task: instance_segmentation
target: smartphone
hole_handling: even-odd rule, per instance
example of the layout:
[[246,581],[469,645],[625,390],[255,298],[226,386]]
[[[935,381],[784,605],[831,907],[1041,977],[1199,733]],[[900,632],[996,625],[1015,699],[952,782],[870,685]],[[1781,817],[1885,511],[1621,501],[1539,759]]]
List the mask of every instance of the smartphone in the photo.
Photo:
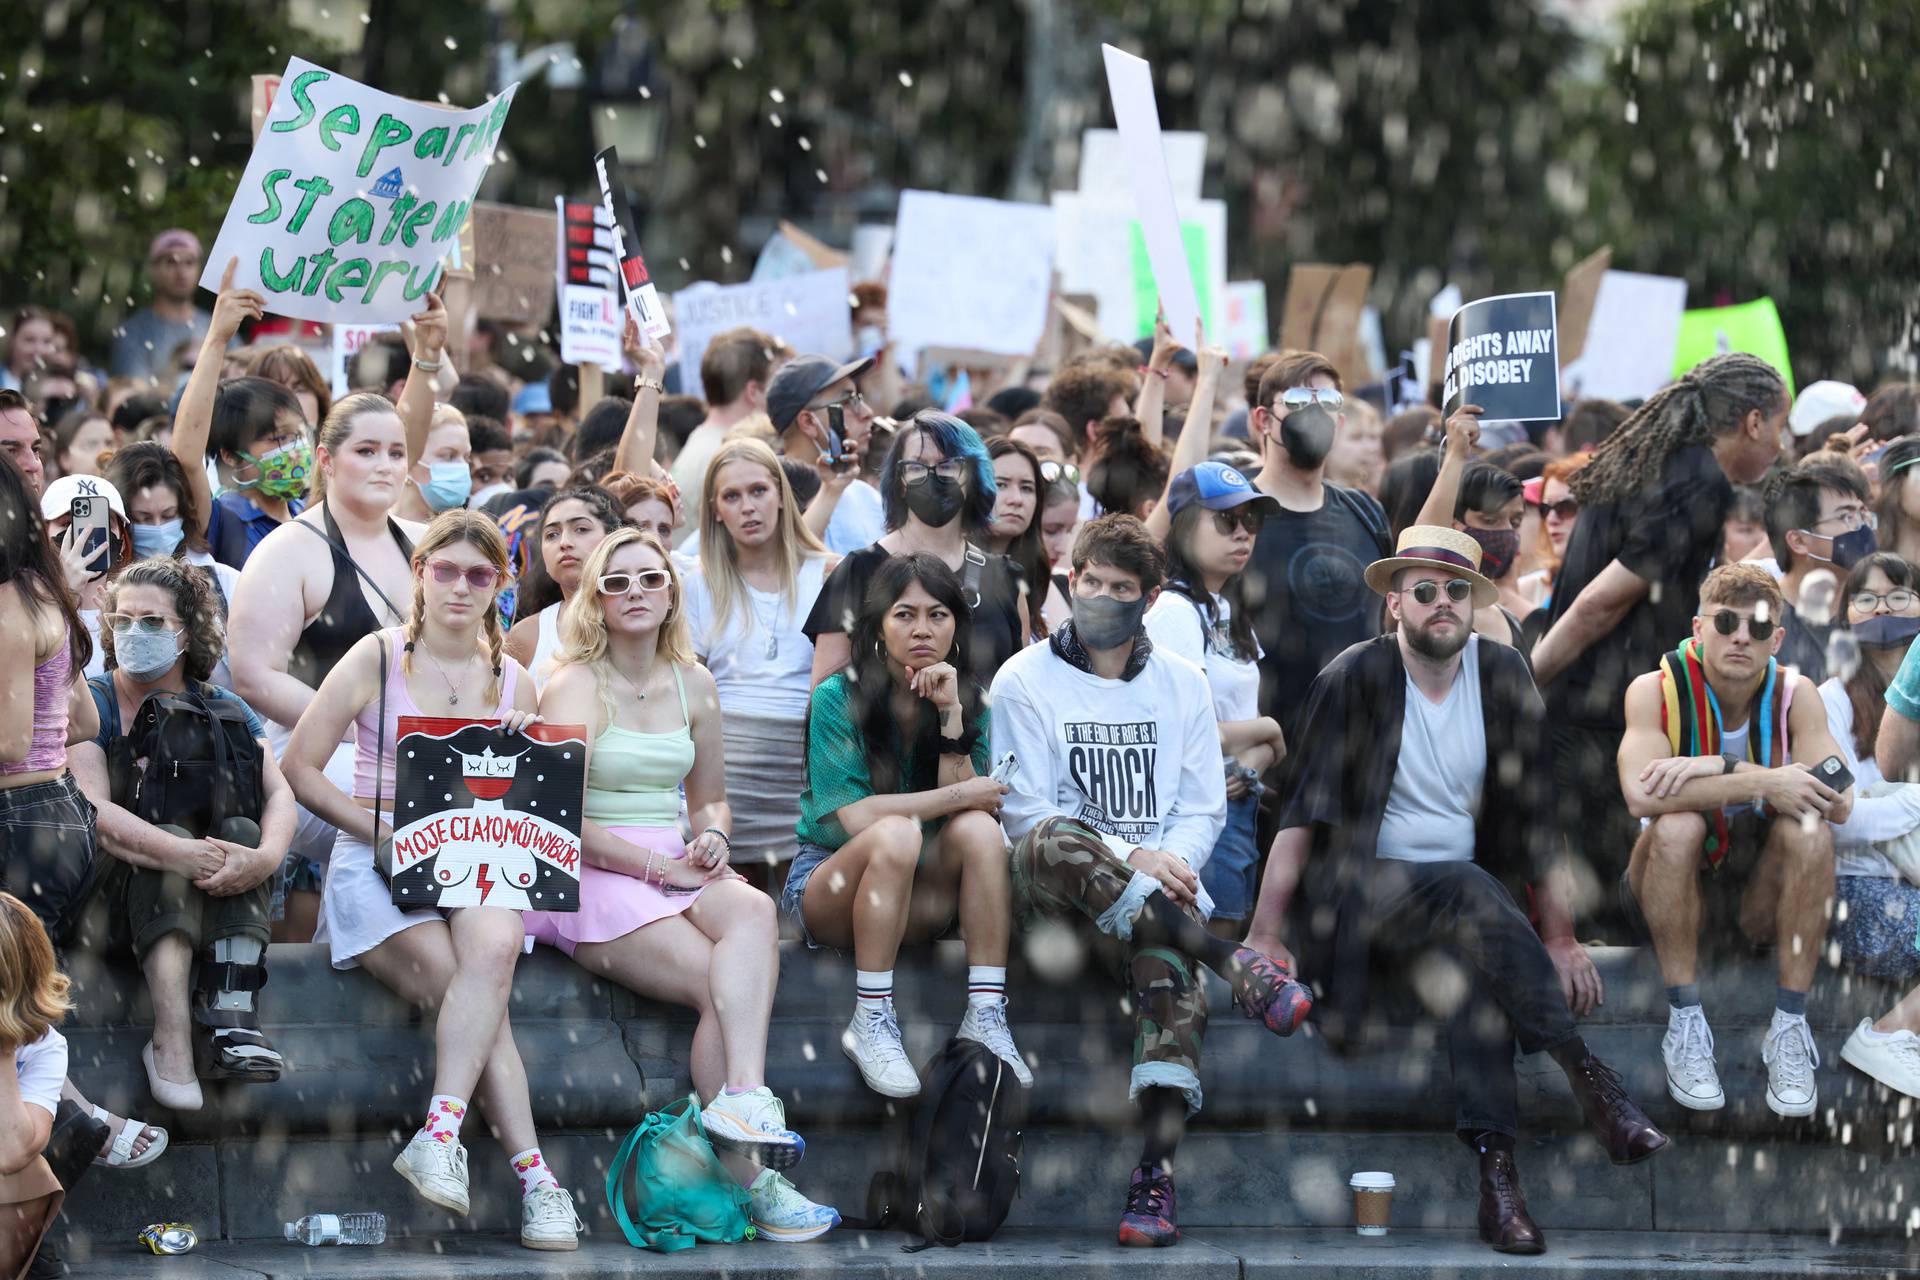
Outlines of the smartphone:
[[846,460],[846,440],[843,408],[838,405],[827,406],[827,452],[830,461],[836,465]]
[[[97,576],[114,568],[114,557],[108,524],[109,507],[105,499],[83,496],[72,499],[70,509],[71,524],[74,539],[89,574]],[[106,547],[105,553],[95,557],[99,547]]]
[[1018,766],[1016,756],[1010,751],[996,764],[990,775],[993,780],[1004,785],[1009,785],[1017,772]]
[[1828,757],[1812,770],[1817,778],[1836,792],[1842,792],[1855,785],[1855,779],[1840,756],[1836,754]]

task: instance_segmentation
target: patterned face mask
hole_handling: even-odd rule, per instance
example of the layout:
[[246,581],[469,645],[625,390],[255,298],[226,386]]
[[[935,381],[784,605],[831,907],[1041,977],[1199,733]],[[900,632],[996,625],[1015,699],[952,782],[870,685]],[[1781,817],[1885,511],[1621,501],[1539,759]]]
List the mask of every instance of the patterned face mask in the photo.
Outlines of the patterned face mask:
[[242,451],[239,455],[243,462],[255,468],[259,474],[253,480],[236,482],[235,488],[253,488],[268,496],[285,499],[298,497],[306,492],[314,456],[312,446],[302,438],[288,444],[280,446],[257,458]]

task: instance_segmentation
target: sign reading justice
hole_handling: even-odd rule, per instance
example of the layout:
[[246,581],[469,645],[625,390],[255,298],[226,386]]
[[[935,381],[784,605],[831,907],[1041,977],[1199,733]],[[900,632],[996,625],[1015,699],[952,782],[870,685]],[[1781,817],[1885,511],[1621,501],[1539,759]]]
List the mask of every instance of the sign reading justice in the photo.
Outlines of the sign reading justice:
[[513,910],[578,911],[581,859],[581,814],[584,798],[586,735],[584,726],[536,724],[514,734],[501,733],[498,721],[406,716],[399,718],[391,891],[396,906],[453,908],[485,905]]

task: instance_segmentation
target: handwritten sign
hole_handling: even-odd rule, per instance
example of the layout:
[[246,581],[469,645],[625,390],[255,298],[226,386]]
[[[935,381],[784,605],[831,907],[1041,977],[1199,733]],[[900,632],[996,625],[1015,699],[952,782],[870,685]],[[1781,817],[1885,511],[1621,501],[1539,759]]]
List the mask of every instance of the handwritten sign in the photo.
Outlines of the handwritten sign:
[[1055,241],[1053,209],[1043,206],[907,189],[900,194],[888,307],[890,330],[898,356],[910,365],[925,347],[948,347],[1004,355],[1031,355],[1041,342],[1047,321]]
[[840,361],[852,356],[853,348],[847,267],[730,286],[702,283],[674,294],[674,312],[678,328],[683,387],[699,387],[699,364],[713,337],[745,324],[786,341],[798,353],[826,355]]

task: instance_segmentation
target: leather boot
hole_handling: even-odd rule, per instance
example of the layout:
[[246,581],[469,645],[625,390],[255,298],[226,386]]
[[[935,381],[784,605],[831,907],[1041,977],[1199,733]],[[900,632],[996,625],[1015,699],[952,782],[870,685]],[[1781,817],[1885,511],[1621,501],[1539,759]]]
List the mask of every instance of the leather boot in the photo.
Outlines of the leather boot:
[[1505,1150],[1485,1150],[1480,1153],[1480,1201],[1478,1221],[1480,1238],[1499,1252],[1517,1254],[1539,1254],[1545,1251],[1544,1235],[1530,1217],[1512,1153]]
[[1586,1057],[1563,1068],[1592,1130],[1616,1165],[1632,1164],[1647,1159],[1668,1144],[1668,1140],[1625,1093],[1620,1075],[1589,1052]]

